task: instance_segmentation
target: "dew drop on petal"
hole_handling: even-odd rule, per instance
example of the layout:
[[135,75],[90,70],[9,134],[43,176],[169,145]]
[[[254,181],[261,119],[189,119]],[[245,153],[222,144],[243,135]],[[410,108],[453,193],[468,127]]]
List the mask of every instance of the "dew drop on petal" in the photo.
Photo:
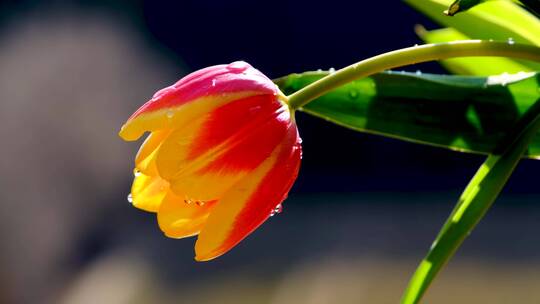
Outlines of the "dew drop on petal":
[[139,169],[135,168],[133,171],[134,176],[137,177],[141,175],[141,171]]
[[216,79],[212,79],[212,87],[215,87],[216,85]]
[[133,202],[132,194],[130,192],[127,196],[127,200],[131,205]]
[[278,204],[272,211],[271,210],[270,217],[272,217],[277,214],[281,213],[283,209],[282,204]]
[[173,118],[174,114],[175,113],[171,110],[168,110],[166,114],[167,118]]
[[245,62],[241,61],[235,61],[237,62],[233,62],[228,65],[227,64],[227,69],[228,69],[233,72],[242,72],[248,69],[250,65]]

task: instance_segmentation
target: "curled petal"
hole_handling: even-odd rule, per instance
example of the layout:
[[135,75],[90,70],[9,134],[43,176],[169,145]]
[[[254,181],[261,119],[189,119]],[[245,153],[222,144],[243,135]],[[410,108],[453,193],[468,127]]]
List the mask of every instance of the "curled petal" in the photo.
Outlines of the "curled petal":
[[278,95],[279,90],[268,78],[245,62],[235,62],[228,65],[219,65],[200,70],[185,77],[173,85],[159,91],[146,103],[135,112],[122,127],[119,135],[124,139],[130,141],[138,139],[146,131],[152,131],[181,126],[193,119],[231,101],[251,96],[262,95]]
[[155,160],[156,158],[157,152],[162,143],[170,134],[172,130],[165,130],[163,131],[157,131],[153,132],[146,138],[144,142],[141,146],[136,156],[135,161],[135,165],[137,170],[146,175],[158,176],[158,174]]
[[157,212],[159,209],[165,195],[169,190],[169,183],[158,176],[149,176],[141,173],[135,177],[131,188],[132,204],[136,207],[143,210],[151,212]]
[[266,160],[256,169],[229,190],[219,202],[208,218],[206,223],[199,236],[195,247],[196,255],[195,260],[204,261],[212,259],[221,255],[229,250],[243,239],[266,220],[274,209],[284,200],[297,175],[300,163],[301,153],[296,127],[292,125],[288,133],[286,141],[275,150],[271,157]]

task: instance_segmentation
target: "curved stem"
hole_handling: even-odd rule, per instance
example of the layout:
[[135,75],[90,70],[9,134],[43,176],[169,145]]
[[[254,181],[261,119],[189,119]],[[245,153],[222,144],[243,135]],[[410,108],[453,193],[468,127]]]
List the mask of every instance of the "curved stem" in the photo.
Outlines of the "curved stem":
[[540,48],[530,45],[516,44],[512,42],[500,42],[476,40],[465,40],[445,43],[429,44],[401,49],[378,55],[343,68],[315,82],[288,96],[289,104],[292,109],[296,109],[301,107],[320,96],[340,86],[357,79],[368,76],[372,74],[396,67],[429,61],[457,57],[484,56],[512,57],[540,62]]

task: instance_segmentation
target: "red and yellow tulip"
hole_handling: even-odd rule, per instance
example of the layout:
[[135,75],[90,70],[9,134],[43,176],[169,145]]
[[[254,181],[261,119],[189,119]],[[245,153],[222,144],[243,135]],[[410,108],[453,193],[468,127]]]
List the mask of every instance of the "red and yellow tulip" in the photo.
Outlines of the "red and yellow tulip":
[[272,81],[245,62],[235,62],[228,65],[217,65],[197,71],[185,77],[173,85],[159,91],[133,114],[122,127],[119,134],[124,140],[131,141],[137,140],[146,132],[151,132],[142,145],[135,159],[135,176],[131,192],[132,203],[137,208],[156,213],[160,229],[169,237],[180,238],[199,235],[195,246],[196,260],[203,261],[212,259],[228,251],[260,225],[274,212],[280,208],[297,175],[301,157],[300,139],[293,115],[286,102],[286,98]]

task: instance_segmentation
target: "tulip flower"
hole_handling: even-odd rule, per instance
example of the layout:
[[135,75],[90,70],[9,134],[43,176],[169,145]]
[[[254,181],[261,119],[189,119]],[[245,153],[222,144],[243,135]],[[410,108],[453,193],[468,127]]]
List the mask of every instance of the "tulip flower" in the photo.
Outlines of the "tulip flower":
[[203,261],[212,259],[225,253],[242,240],[272,215],[281,210],[281,205],[297,176],[301,157],[300,139],[293,115],[287,103],[287,99],[272,81],[245,62],[235,62],[228,65],[219,65],[206,68],[188,75],[173,85],[159,91],[133,114],[122,127],[119,134],[124,140],[131,141],[137,140],[146,132],[150,132],[135,158],[135,176],[131,191],[130,198],[135,207],[156,213],[159,226],[166,236],[173,238],[181,238],[198,235],[195,247],[196,260]]

